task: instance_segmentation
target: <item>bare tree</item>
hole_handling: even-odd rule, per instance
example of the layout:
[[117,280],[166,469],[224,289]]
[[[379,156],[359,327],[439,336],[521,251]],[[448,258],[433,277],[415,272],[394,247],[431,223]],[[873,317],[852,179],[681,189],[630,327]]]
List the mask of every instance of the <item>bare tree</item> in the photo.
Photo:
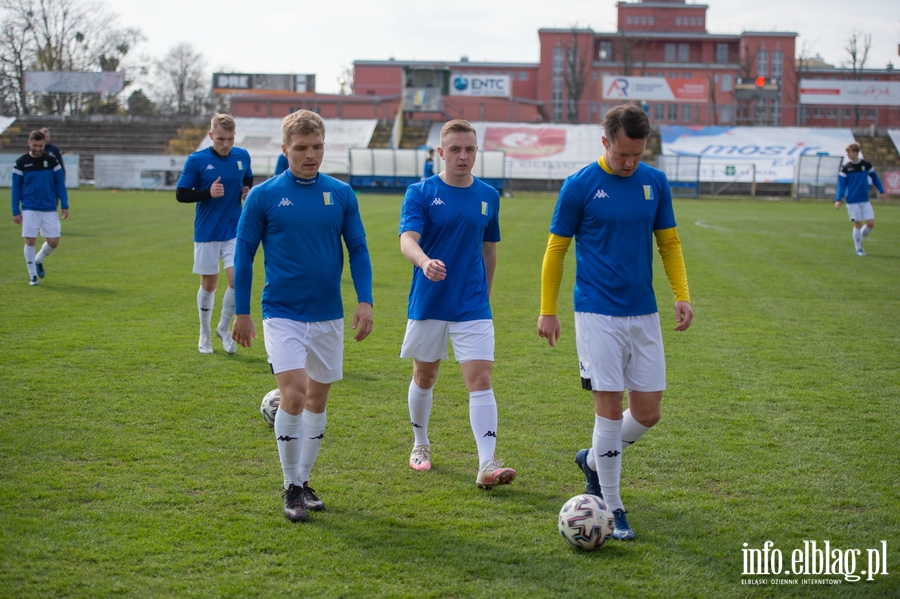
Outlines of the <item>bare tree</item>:
[[177,115],[192,116],[204,114],[210,106],[210,83],[206,71],[206,60],[190,43],[182,42],[171,49],[156,65],[158,105],[162,111]]
[[627,76],[632,76],[635,63],[634,49],[631,41],[626,35],[625,31],[620,31],[616,43],[617,47],[616,49],[622,65],[622,75]]
[[564,49],[565,64],[564,73],[564,81],[567,93],[567,104],[568,122],[575,124],[579,123],[579,106],[590,76],[591,50],[585,52],[579,45],[579,32],[584,30],[579,30],[577,24],[571,28],[571,39]]
[[[846,63],[852,72],[852,78],[857,81],[862,80],[862,76],[868,57],[871,46],[871,34],[866,34],[857,30],[851,34],[844,48],[848,55],[848,59]],[[862,110],[860,105],[854,105],[854,126],[858,127],[861,118]]]
[[[793,90],[794,100],[797,106],[797,123],[800,127],[804,124],[803,113],[801,102],[801,94],[802,80],[809,72],[811,68],[812,48],[808,45],[805,39],[801,45],[796,58],[795,65],[795,85]],[[792,90],[787,90],[788,101],[793,100],[790,96]]]
[[0,26],[0,100],[4,106],[3,114],[30,114],[30,107],[26,97],[24,86],[25,72],[29,65],[34,61],[36,53],[33,45],[28,43],[28,33],[31,25],[13,15],[4,20]]

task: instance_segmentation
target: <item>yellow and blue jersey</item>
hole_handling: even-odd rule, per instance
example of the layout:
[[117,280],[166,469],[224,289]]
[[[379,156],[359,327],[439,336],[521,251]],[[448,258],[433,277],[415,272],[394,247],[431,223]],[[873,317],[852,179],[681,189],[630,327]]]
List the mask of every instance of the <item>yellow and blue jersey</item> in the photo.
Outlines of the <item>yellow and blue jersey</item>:
[[176,187],[198,191],[209,189],[216,180],[220,178],[225,191],[224,196],[217,198],[210,198],[196,203],[194,230],[194,242],[202,242],[228,241],[236,237],[237,224],[241,215],[243,186],[252,184],[253,173],[251,169],[249,153],[242,148],[234,147],[227,156],[221,156],[215,153],[210,146],[190,155],[185,163]]

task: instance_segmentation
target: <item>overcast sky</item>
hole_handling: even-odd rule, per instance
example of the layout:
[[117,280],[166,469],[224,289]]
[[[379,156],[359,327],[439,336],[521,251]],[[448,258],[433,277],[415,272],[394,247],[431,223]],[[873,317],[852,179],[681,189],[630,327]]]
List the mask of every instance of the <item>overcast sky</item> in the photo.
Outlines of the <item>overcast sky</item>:
[[[98,0],[119,16],[118,26],[139,28],[148,39],[137,51],[158,59],[179,42],[190,42],[206,59],[209,72],[222,70],[230,72],[315,74],[318,93],[336,93],[342,67],[352,67],[353,60],[458,60],[465,54],[471,61],[538,62],[539,53],[538,29],[587,27],[599,32],[616,31],[616,2],[612,0],[591,1],[565,0],[526,2],[519,0],[455,0],[451,2],[420,0],[329,0],[313,2],[298,0]],[[718,34],[735,34],[745,31],[797,31],[797,51],[803,44],[831,64],[840,65],[848,59],[844,47],[853,30],[871,34],[872,42],[868,67],[883,68],[889,61],[900,69],[900,3],[896,0],[707,0],[707,32]]]

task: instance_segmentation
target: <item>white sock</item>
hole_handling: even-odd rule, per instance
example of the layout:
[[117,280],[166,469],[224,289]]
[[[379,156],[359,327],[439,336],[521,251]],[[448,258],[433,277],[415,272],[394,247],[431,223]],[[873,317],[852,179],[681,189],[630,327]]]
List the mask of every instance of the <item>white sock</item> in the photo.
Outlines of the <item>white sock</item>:
[[595,415],[592,450],[597,468],[597,472],[604,500],[611,510],[624,509],[624,506],[619,495],[619,487],[621,470],[622,436],[622,420],[611,420]]
[[629,409],[624,412],[621,433],[623,448],[627,447],[634,443],[638,440],[651,428],[640,424],[632,415]]
[[206,339],[210,338],[211,334],[210,325],[215,296],[215,291],[208,292],[201,286],[198,291],[197,300],[200,322],[200,336]]
[[862,239],[861,228],[853,227],[853,239],[855,247],[859,251],[862,247]]
[[45,241],[42,246],[40,251],[35,258],[35,263],[41,263],[55,250]]
[[411,381],[408,392],[408,405],[411,423],[413,428],[415,438],[414,445],[429,445],[430,443],[428,436],[428,425],[433,402],[433,388],[425,389],[419,388],[414,381]]
[[471,427],[476,441],[480,466],[494,458],[497,438],[498,414],[495,397],[491,389],[480,391],[470,392],[469,410]]
[[281,466],[284,478],[284,488],[287,489],[292,484],[300,486],[303,482],[299,477],[299,465],[301,457],[303,430],[303,414],[291,415],[280,408],[276,413],[274,424],[274,429]]
[[863,225],[860,230],[861,236],[861,237],[860,241],[864,240],[870,233],[871,232],[871,228],[867,225]]
[[231,322],[234,317],[235,312],[234,287],[227,287],[222,300],[222,308],[220,321],[217,328],[219,332],[224,334],[228,332],[230,329]]
[[309,480],[310,474],[318,455],[324,436],[324,432],[326,424],[326,411],[319,413],[314,413],[307,410],[302,413],[303,419],[303,437],[301,443],[301,448],[300,459],[298,469],[298,479],[301,484]]
[[35,262],[35,250],[34,246],[25,244],[24,249],[24,256],[26,261],[26,265],[30,278],[37,277]]

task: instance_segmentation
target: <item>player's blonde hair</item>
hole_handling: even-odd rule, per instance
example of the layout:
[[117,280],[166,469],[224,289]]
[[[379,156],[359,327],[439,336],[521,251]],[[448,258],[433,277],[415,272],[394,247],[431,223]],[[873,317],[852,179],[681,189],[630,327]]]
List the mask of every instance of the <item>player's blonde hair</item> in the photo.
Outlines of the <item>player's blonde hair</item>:
[[461,119],[455,119],[445,123],[441,130],[440,137],[442,144],[446,135],[456,132],[467,133],[471,133],[475,135],[477,140],[477,134],[473,126],[468,121]]
[[210,125],[210,131],[214,131],[217,127],[228,132],[234,132],[236,129],[236,124],[234,118],[226,114],[217,113],[211,118]]
[[325,134],[325,128],[324,123],[319,115],[314,112],[307,110],[299,110],[290,114],[283,119],[282,126],[282,131],[283,143],[287,146],[290,142],[291,138],[296,134],[305,135],[316,133],[320,133],[324,140]]

